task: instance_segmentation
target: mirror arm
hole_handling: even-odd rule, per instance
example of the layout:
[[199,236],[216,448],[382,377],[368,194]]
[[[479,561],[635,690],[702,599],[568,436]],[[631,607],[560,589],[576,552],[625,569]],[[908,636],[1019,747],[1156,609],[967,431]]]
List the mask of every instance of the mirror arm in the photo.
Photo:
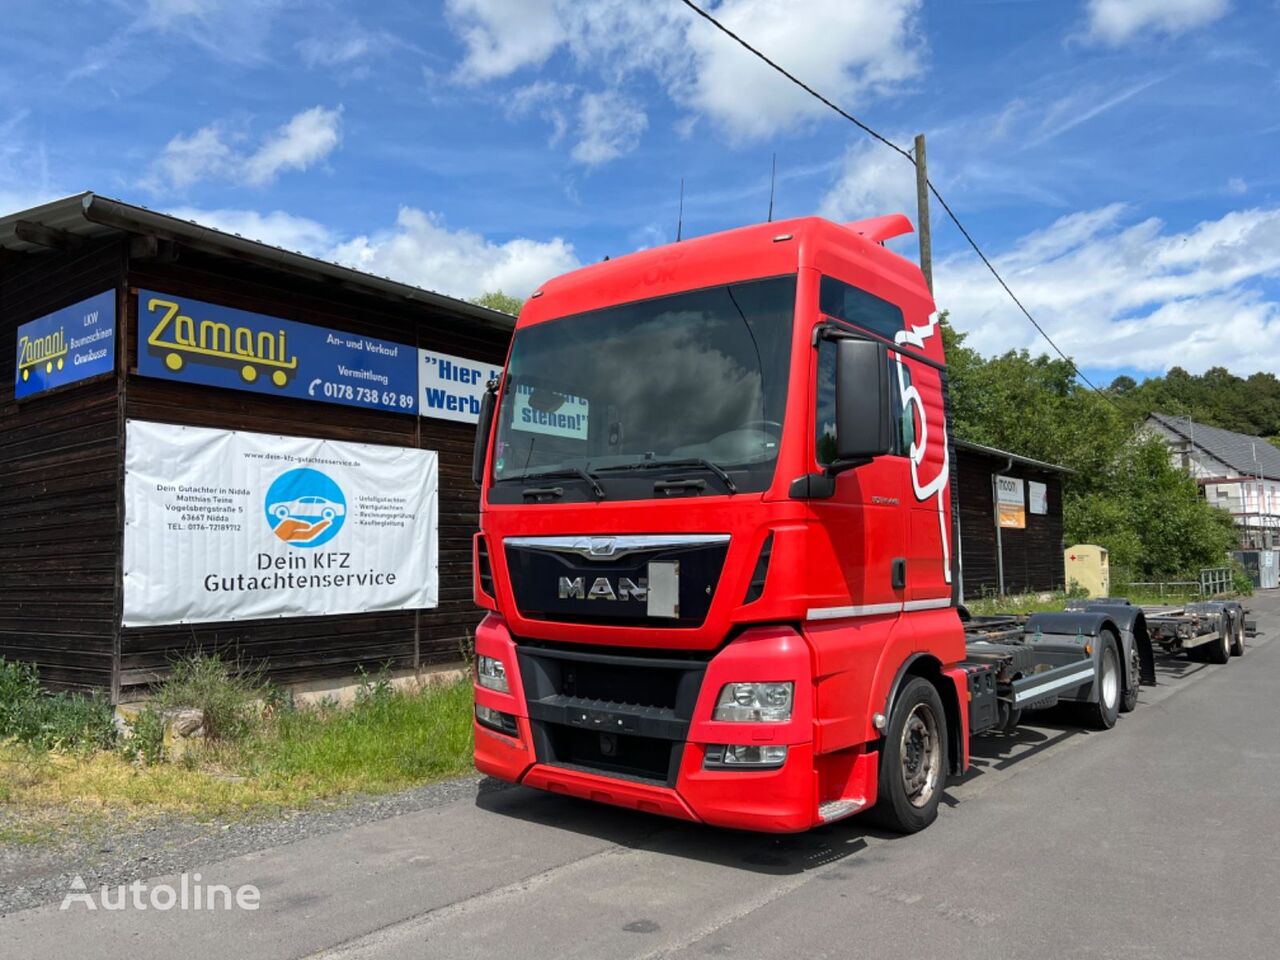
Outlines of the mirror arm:
[[873,458],[865,457],[852,460],[836,461],[826,465],[823,472],[826,475],[833,478],[848,470],[855,469],[868,464],[872,462]]

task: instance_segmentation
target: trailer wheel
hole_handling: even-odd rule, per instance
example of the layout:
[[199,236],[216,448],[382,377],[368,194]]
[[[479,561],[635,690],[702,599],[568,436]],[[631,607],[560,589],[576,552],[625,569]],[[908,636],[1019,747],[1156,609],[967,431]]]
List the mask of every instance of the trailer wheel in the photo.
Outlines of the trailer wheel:
[[1120,709],[1121,693],[1123,686],[1119,649],[1115,636],[1109,631],[1103,631],[1098,638],[1098,672],[1093,684],[1093,702],[1081,705],[1086,723],[1095,729],[1103,730],[1112,728],[1116,723]]
[[1129,668],[1120,705],[1119,712],[1124,713],[1132,712],[1136,707],[1139,693],[1141,664],[1137,643],[1135,642],[1131,648]]
[[878,799],[871,812],[872,818],[882,826],[899,833],[914,833],[925,828],[935,820],[948,769],[948,736],[945,710],[938,692],[930,682],[920,677],[912,677],[897,696],[887,728],[880,758]]
[[1225,612],[1219,615],[1218,628],[1218,639],[1205,646],[1205,654],[1209,663],[1221,665],[1228,663],[1231,653],[1231,644],[1229,624],[1229,619]]
[[1235,656],[1243,656],[1245,652],[1245,636],[1244,617],[1242,612],[1233,618],[1233,638],[1231,646],[1231,654]]

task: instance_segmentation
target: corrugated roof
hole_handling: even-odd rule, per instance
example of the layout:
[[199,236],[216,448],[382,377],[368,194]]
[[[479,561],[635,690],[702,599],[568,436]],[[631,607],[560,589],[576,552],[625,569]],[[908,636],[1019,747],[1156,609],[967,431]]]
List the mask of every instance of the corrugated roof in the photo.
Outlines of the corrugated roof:
[[1151,413],[1149,418],[1230,467],[1243,476],[1261,476],[1268,479],[1280,479],[1280,451],[1264,438],[1222,429],[1159,413]]
[[970,450],[1003,459],[1010,459],[1015,463],[1045,471],[1071,475],[1076,472],[1072,469],[1059,465],[1037,460],[1007,451],[957,438],[954,441],[957,448]]
[[510,331],[516,319],[508,314],[439,293],[254,240],[88,192],[0,217],[0,248],[28,254],[47,251],[49,246],[30,240],[31,225],[56,231],[73,239],[93,240],[114,235],[132,234],[170,239],[221,256],[235,257],[318,278],[338,281],[369,293],[427,305]]

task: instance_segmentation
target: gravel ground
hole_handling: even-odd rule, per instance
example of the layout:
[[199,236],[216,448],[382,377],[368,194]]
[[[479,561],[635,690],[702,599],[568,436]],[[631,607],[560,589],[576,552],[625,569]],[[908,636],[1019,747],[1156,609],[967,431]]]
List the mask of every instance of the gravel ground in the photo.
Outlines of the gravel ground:
[[75,876],[81,877],[89,888],[128,883],[137,878],[181,873],[209,863],[449,803],[482,792],[505,789],[506,785],[474,775],[384,796],[357,798],[347,802],[269,817],[201,822],[184,815],[162,815],[142,820],[109,819],[90,828],[77,829],[51,843],[0,844],[0,916],[61,899]]

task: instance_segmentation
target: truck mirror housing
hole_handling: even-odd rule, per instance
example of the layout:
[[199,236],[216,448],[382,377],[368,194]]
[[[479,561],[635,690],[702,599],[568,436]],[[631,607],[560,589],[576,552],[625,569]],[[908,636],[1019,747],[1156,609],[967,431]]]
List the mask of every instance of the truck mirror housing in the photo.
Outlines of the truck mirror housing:
[[497,380],[491,380],[488,385],[481,400],[473,450],[472,471],[472,481],[478,487],[482,486],[485,473],[485,462],[491,434],[497,394]]
[[836,375],[836,446],[837,466],[856,464],[892,452],[892,412],[890,408],[890,371],[886,346],[876,341],[849,337],[837,340]]

